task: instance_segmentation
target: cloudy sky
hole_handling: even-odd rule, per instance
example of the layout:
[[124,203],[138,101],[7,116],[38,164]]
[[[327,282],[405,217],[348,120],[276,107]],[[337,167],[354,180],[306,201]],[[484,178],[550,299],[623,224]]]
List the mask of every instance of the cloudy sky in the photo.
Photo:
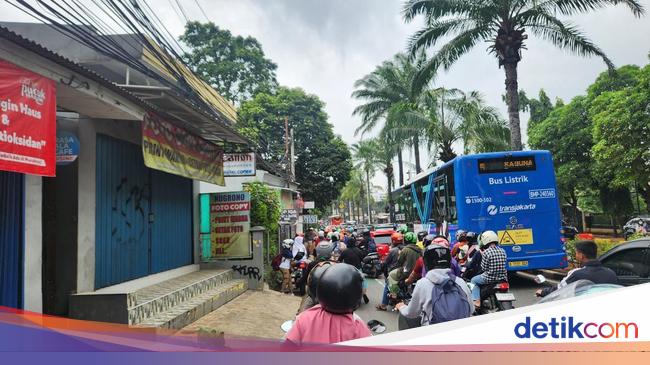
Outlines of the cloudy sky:
[[[253,36],[262,43],[266,55],[278,65],[277,78],[282,85],[300,87],[318,96],[328,104],[326,108],[336,133],[341,135],[349,144],[355,141],[354,131],[361,121],[351,115],[356,103],[350,96],[355,81],[373,70],[376,65],[405,49],[408,38],[420,24],[404,24],[400,13],[403,1],[394,0],[178,0],[186,15],[193,20],[205,21],[205,17],[197,5],[198,1],[210,20],[236,34]],[[548,43],[531,37],[519,68],[520,86],[530,95],[535,95],[543,87],[552,98],[559,97],[567,101],[582,92],[604,68],[602,61],[595,58],[582,58],[559,51]],[[619,65],[630,64],[647,64],[650,50],[650,15],[640,19],[635,18],[624,6],[617,6],[571,19]],[[485,52],[486,45],[477,48],[466,56],[448,72],[440,75],[435,83],[440,86],[481,91],[491,105],[497,106],[505,117],[505,106],[501,99],[504,87],[503,71],[498,68],[495,60]],[[175,0],[148,0],[174,35],[181,34],[184,21]],[[14,20],[31,21],[28,17],[3,2],[0,20]],[[650,0],[640,0],[649,12]]]

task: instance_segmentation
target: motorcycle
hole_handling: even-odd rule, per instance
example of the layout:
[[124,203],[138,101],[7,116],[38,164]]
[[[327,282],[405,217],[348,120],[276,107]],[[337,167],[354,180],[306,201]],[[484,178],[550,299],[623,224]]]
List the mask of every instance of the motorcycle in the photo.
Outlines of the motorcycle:
[[[480,315],[513,309],[514,307],[513,303],[516,299],[513,293],[509,291],[509,284],[506,280],[495,284],[486,285],[481,287],[481,306],[475,313],[475,315]],[[471,291],[475,285],[470,282],[468,284]]]
[[378,252],[370,252],[363,258],[362,263],[362,271],[367,277],[372,278],[378,278],[382,274],[381,267],[382,262],[380,256]]
[[306,274],[307,270],[308,262],[304,261],[300,261],[304,256],[304,252],[299,252],[294,259],[296,262],[294,266],[292,266],[291,277],[292,291],[294,295],[300,296],[304,296],[306,292]]

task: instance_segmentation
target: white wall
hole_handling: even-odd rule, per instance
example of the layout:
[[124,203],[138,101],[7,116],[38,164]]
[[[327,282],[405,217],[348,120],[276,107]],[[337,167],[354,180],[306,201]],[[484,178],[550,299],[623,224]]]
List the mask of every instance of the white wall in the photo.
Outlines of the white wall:
[[24,309],[30,311],[42,313],[42,249],[43,245],[42,234],[42,189],[43,191],[42,177],[31,175],[25,175],[25,246],[24,269]]

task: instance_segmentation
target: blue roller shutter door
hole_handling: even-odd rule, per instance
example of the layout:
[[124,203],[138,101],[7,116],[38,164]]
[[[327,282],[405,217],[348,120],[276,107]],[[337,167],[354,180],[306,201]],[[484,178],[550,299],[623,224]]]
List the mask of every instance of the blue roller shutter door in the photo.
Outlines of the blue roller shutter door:
[[97,143],[96,194],[96,264],[95,287],[100,288],[186,265],[192,264],[192,180],[154,170],[145,167],[140,146],[98,134]]
[[0,171],[0,306],[4,306],[16,308],[22,308],[23,302],[23,277],[24,227],[24,175],[15,173]]

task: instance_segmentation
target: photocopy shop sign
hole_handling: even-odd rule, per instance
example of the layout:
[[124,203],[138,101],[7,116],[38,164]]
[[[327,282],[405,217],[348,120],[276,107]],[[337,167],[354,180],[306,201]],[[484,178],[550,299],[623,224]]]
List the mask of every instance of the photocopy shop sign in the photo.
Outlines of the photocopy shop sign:
[[252,250],[249,233],[250,227],[250,194],[247,192],[231,192],[227,193],[216,193],[210,194],[210,223],[211,259],[237,258],[249,258],[252,254]]
[[143,138],[142,148],[145,165],[151,168],[170,173],[219,185],[225,186],[223,168],[223,150],[217,146],[209,142],[151,114],[147,114],[144,119],[142,132]]
[[232,153],[230,154],[225,154],[223,163],[224,167],[224,176],[228,177],[243,176],[256,176],[256,170],[255,153]]
[[0,59],[0,170],[47,176],[55,176],[56,160],[56,88],[54,81],[23,69]]

